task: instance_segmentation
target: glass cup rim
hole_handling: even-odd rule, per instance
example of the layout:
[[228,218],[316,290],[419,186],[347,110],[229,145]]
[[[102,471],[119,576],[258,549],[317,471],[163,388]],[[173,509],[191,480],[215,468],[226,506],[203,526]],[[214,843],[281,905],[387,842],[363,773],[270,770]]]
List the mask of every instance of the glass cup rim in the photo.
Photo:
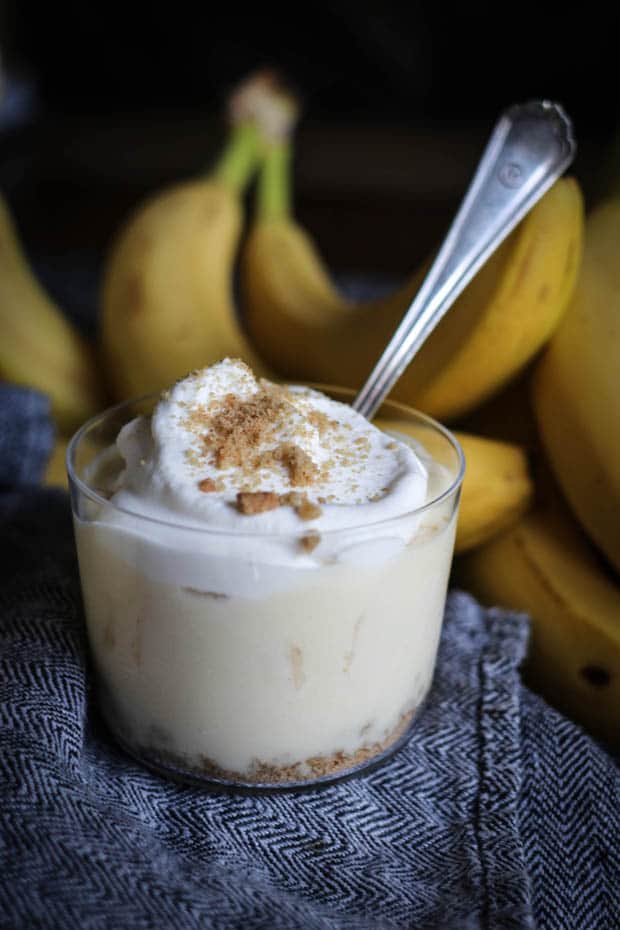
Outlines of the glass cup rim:
[[[76,473],[74,466],[74,454],[85,435],[97,424],[126,408],[156,400],[162,393],[158,391],[120,402],[109,407],[92,416],[79,427],[68,443],[65,460],[70,487],[74,486],[83,494],[95,503],[111,508],[115,511],[150,525],[202,535],[214,535],[230,538],[243,538],[255,540],[307,536],[313,532],[312,524],[300,529],[299,532],[248,532],[207,526],[203,527],[154,517],[120,506],[99,494]],[[397,521],[419,516],[446,501],[457,492],[462,483],[465,470],[465,455],[459,442],[451,431],[429,415],[400,402],[388,399],[383,403],[404,416],[413,417],[442,436],[449,444],[457,455],[458,469],[449,486],[437,496],[418,507],[400,514],[378,520],[357,525],[320,531],[321,537],[333,537],[339,535],[364,531],[392,524]],[[354,397],[356,392],[352,389],[334,385],[299,382],[303,386],[326,393],[337,392]]]

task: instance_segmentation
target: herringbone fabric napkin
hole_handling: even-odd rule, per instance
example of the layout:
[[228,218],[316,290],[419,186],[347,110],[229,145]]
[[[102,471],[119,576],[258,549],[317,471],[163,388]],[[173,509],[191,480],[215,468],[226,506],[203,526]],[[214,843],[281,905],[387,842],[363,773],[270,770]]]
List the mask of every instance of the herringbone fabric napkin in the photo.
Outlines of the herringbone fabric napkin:
[[[139,767],[116,747],[99,718],[91,687],[67,494],[23,486],[0,493],[0,928],[208,930],[317,930],[395,928],[610,930],[620,927],[620,774],[610,759],[588,737],[521,686],[518,669],[528,638],[525,618],[483,609],[464,593],[451,593],[432,695],[412,739],[388,764],[366,775],[316,792],[266,796],[218,794],[172,784]],[[41,400],[31,393],[0,391],[1,424],[0,429],[0,464],[13,455],[14,483],[37,473],[50,438]]]

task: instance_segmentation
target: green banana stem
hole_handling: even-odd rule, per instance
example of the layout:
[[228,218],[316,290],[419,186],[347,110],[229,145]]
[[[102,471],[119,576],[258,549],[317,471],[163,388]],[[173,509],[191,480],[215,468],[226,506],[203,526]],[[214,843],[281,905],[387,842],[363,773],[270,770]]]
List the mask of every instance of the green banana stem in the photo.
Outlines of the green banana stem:
[[211,173],[211,177],[220,184],[237,194],[243,191],[257,166],[259,157],[259,133],[254,121],[239,122],[233,129],[230,140],[218,162]]
[[291,188],[291,171],[290,167],[292,151],[290,139],[270,143],[264,153],[257,188],[257,211],[259,220],[275,219],[289,216],[291,212],[292,193]]

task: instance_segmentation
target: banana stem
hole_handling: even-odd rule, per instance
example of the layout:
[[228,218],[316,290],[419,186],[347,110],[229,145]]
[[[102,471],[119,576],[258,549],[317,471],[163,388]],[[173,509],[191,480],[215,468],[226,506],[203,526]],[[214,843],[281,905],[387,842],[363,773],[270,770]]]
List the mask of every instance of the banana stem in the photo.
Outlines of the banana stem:
[[211,175],[216,181],[229,189],[234,193],[240,193],[246,186],[258,163],[259,151],[259,135],[255,122],[240,122],[233,129],[231,138]]
[[257,195],[257,211],[260,219],[272,219],[289,216],[291,212],[291,190],[290,167],[292,148],[290,141],[286,140],[270,143],[264,154],[258,182]]

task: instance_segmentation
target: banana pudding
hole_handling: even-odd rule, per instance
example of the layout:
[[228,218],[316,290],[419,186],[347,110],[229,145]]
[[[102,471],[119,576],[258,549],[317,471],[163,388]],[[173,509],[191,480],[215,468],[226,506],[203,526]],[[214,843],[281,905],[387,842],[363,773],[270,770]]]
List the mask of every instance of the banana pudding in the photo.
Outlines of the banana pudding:
[[139,416],[126,404],[89,423],[73,440],[69,464],[79,562],[89,636],[106,720],[123,745],[145,762],[171,774],[229,784],[254,785],[303,785],[345,774],[381,757],[402,740],[428,692],[432,678],[454,541],[462,458],[450,435],[425,418],[418,418],[421,441],[377,429],[346,404],[306,387],[282,387],[256,378],[243,362],[227,359],[182,379]]

